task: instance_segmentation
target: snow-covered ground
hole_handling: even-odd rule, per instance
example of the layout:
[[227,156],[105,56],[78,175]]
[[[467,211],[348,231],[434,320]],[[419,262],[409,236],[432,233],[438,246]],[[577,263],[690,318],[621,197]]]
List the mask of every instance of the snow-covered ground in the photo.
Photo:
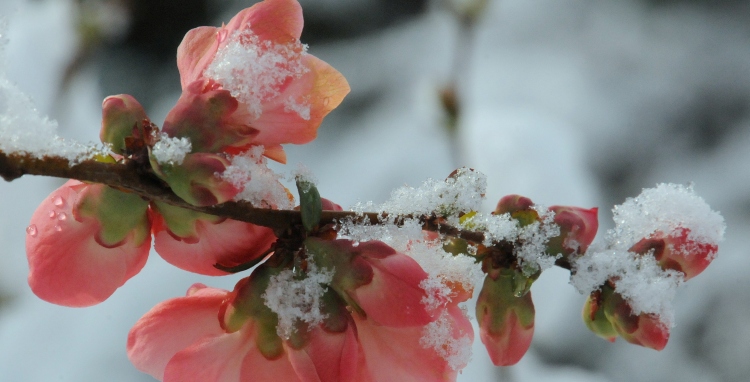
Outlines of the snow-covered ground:
[[[404,184],[417,185],[427,178],[443,178],[457,167],[468,166],[486,173],[489,181],[487,210],[504,194],[520,193],[539,203],[600,206],[602,228],[612,227],[610,207],[660,182],[688,183],[727,219],[728,230],[717,260],[700,276],[686,283],[676,298],[676,325],[667,348],[659,353],[619,341],[612,345],[588,332],[579,317],[584,299],[568,283],[567,271],[548,270],[532,288],[537,310],[536,332],[531,350],[517,366],[503,369],[493,368],[479,341],[474,345],[474,360],[459,378],[466,381],[745,381],[750,372],[747,356],[750,351],[750,283],[744,272],[750,273],[750,168],[750,8],[739,2],[642,2],[634,0],[492,0],[468,37],[461,38],[455,17],[434,0],[425,13],[396,25],[351,39],[310,46],[310,52],[326,60],[348,77],[353,93],[321,126],[319,139],[308,145],[288,148],[290,171],[301,161],[317,176],[321,195],[348,207],[359,201],[384,202],[391,190]],[[229,289],[238,278],[211,278],[192,275],[169,266],[153,252],[145,269],[101,305],[83,309],[62,308],[37,299],[26,286],[25,227],[36,206],[61,180],[27,177],[0,185],[0,381],[151,381],[131,366],[124,351],[127,331],[140,316],[158,302],[182,294],[194,281]],[[72,0],[4,0],[0,7],[9,24],[5,49],[7,75],[34,100],[40,111],[59,120],[61,135],[85,142],[98,140],[102,94],[96,63],[83,67],[60,94],[59,84],[78,44],[73,22],[76,13]],[[458,88],[462,107],[455,141],[451,142],[437,93],[450,79],[457,54],[461,60]],[[149,114],[158,124],[179,95],[169,94],[153,104]],[[350,9],[378,2],[362,0]],[[324,12],[335,0],[320,2]],[[471,40],[470,50],[458,47]]]

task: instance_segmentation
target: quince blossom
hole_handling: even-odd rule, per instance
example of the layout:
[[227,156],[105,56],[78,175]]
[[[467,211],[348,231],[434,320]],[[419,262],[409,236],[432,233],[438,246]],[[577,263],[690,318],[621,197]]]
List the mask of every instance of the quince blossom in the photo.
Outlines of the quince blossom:
[[264,146],[266,157],[285,163],[286,157],[281,145],[287,143],[304,144],[314,139],[322,119],[341,102],[350,89],[343,76],[328,64],[306,52],[306,47],[299,42],[303,24],[301,7],[296,0],[266,0],[240,12],[223,27],[199,27],[188,32],[179,47],[177,60],[180,72],[183,94],[165,120],[163,131],[172,136],[189,137],[197,152],[216,152],[239,153],[253,145]]
[[[438,324],[444,326],[444,341],[473,337],[471,326],[455,301],[430,311],[422,302],[426,292],[418,285],[428,276],[415,261],[380,242],[363,242],[356,246],[348,240],[327,240],[308,238],[305,244],[310,262],[330,273],[319,297],[318,312],[308,312],[313,318],[300,316],[300,306],[283,307],[287,299],[295,299],[294,295],[285,295],[284,301],[269,301],[271,288],[278,287],[290,294],[288,286],[278,284],[278,279],[287,271],[266,263],[254,270],[251,276],[240,281],[232,293],[195,285],[186,296],[160,303],[136,323],[129,336],[128,353],[131,360],[139,369],[163,381],[229,381],[277,379],[287,381],[385,381],[402,380],[443,381],[454,380],[457,372],[437,349],[423,345],[427,326]],[[282,330],[280,323],[292,321],[292,330]],[[306,277],[315,285],[319,281],[308,273]],[[304,280],[302,275],[294,280]]]
[[[255,146],[265,145],[264,155],[283,162],[285,158],[281,143],[306,143],[315,138],[317,129],[325,115],[341,103],[349,88],[343,76],[327,64],[307,53],[299,41],[302,25],[302,11],[296,0],[266,0],[242,11],[223,28],[201,27],[188,32],[178,50],[178,64],[184,93],[166,119],[161,138],[140,104],[130,95],[111,96],[104,100],[101,140],[111,145],[116,160],[123,158],[151,167],[156,175],[166,182],[179,197],[194,205],[212,205],[230,200],[243,190],[220,176],[230,164],[229,156]],[[216,267],[229,268],[253,261],[264,255],[276,239],[271,229],[190,211],[156,202],[149,203],[134,195],[107,187],[70,182],[53,193],[52,198],[62,197],[67,201],[60,216],[76,217],[68,222],[57,222],[45,216],[53,209],[48,200],[41,205],[32,219],[27,244],[32,289],[42,298],[53,303],[74,306],[92,305],[102,301],[143,267],[150,244],[151,229],[157,252],[171,264],[193,272],[210,275],[228,274]],[[189,148],[177,162],[159,163],[152,151],[159,139],[189,139]],[[92,216],[76,215],[79,194],[103,193],[109,196],[91,204]],[[131,228],[138,232],[126,237],[120,232],[121,242],[103,242],[97,234],[122,229],[123,223],[135,220]],[[231,54],[240,54],[242,66],[226,68],[227,62],[238,63]],[[56,231],[61,227],[65,228],[63,236]],[[61,239],[64,245],[52,245]]]

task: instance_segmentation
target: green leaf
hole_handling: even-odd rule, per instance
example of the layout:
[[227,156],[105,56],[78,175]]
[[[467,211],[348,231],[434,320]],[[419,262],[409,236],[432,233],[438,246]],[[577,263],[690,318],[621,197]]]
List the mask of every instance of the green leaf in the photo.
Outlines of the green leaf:
[[304,227],[307,232],[311,232],[318,224],[321,218],[322,210],[322,204],[320,195],[315,185],[311,182],[297,177],[296,183],[300,198],[300,209],[302,222]]

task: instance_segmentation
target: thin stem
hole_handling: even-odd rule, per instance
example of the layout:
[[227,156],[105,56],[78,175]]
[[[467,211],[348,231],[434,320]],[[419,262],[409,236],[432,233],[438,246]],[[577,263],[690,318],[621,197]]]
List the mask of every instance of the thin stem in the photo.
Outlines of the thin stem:
[[[280,231],[301,225],[301,212],[296,210],[279,210],[253,207],[249,202],[233,201],[211,206],[196,206],[188,203],[174,194],[167,184],[158,179],[153,173],[144,170],[131,162],[117,163],[107,163],[89,160],[74,164],[61,157],[46,157],[40,159],[27,154],[6,154],[0,150],[0,175],[8,182],[27,174],[72,179],[88,182],[104,184],[123,191],[137,194],[146,200],[164,202],[178,207],[267,227]],[[319,225],[335,224],[347,220],[377,225],[389,220],[398,225],[402,225],[406,220],[417,219],[422,223],[423,229],[466,240],[474,244],[482,244],[486,236],[481,232],[466,230],[448,224],[440,217],[433,215],[425,215],[419,216],[403,215],[390,220],[387,214],[372,212],[361,213],[350,211],[323,211]],[[559,259],[556,265],[570,270],[570,263],[565,259]]]

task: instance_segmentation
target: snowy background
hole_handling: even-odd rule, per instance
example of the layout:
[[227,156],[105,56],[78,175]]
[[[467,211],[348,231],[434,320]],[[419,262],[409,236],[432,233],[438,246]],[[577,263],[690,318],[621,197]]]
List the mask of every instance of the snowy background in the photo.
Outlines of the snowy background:
[[[384,202],[392,189],[405,184],[417,185],[427,178],[442,179],[459,166],[473,167],[489,175],[488,210],[503,194],[520,193],[539,203],[599,206],[602,227],[612,227],[610,207],[660,182],[694,183],[696,191],[725,216],[729,228],[718,258],[706,272],[682,287],[676,301],[676,325],[667,348],[659,353],[619,341],[613,345],[589,333],[579,317],[584,299],[568,284],[567,272],[554,269],[545,273],[532,289],[537,309],[536,334],[530,351],[516,367],[494,369],[479,342],[475,343],[474,360],[459,378],[465,381],[746,381],[750,372],[750,278],[749,234],[750,222],[750,2],[733,0],[491,0],[473,25],[462,29],[454,10],[475,0],[302,0],[306,21],[303,43],[348,77],[353,93],[322,123],[319,139],[306,146],[288,147],[290,170],[301,161],[317,175],[321,194],[347,207],[358,201]],[[197,25],[218,25],[252,2],[208,0],[175,1],[121,0],[1,0],[0,11],[8,25],[5,66],[8,77],[33,98],[40,111],[58,120],[61,135],[85,142],[98,140],[101,100],[109,94],[130,93],[141,101],[158,124],[180,95],[174,54],[184,32]],[[35,207],[62,180],[26,177],[0,187],[0,381],[151,381],[151,377],[137,371],[126,358],[125,343],[128,330],[139,317],[158,302],[182,294],[194,281],[231,289],[238,278],[208,278],[189,274],[168,265],[153,253],[145,269],[101,305],[83,309],[62,308],[37,299],[26,285],[25,228]],[[457,126],[452,131],[438,94],[453,82],[460,104]]]

